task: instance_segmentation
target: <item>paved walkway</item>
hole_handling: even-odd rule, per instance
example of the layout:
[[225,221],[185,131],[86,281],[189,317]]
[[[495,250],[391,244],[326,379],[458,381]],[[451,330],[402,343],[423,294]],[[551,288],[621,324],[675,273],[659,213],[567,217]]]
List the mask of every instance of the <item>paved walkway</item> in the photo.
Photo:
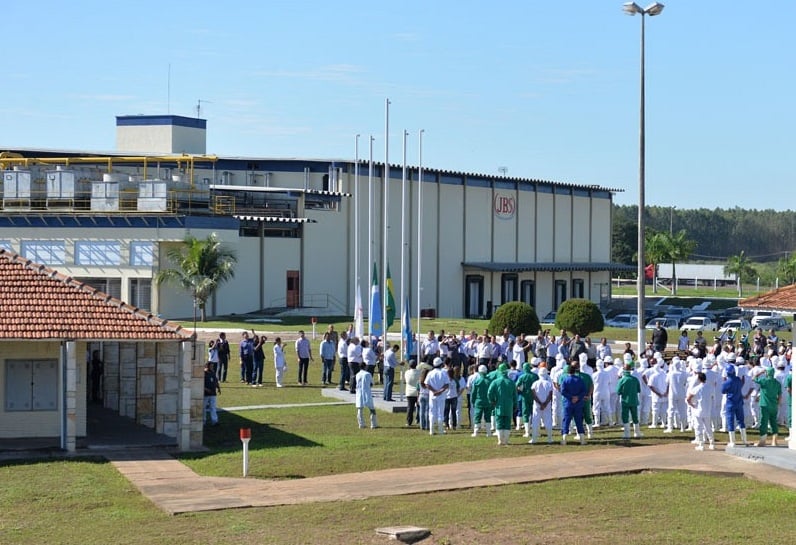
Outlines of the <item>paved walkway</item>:
[[[120,472],[161,509],[171,514],[246,507],[259,507],[320,502],[360,500],[373,497],[399,495],[519,483],[542,482],[556,479],[640,472],[648,470],[682,470],[708,474],[735,475],[796,489],[796,452],[782,448],[736,448],[746,454],[745,458],[721,451],[695,452],[690,444],[677,443],[662,445],[635,447],[624,449],[581,450],[573,444],[571,452],[440,465],[424,472],[422,479],[418,478],[418,468],[402,468],[292,480],[270,481],[247,478],[201,477],[165,452],[152,450],[108,452],[104,454]],[[781,469],[768,463],[758,463],[775,454],[790,464],[789,469]]]

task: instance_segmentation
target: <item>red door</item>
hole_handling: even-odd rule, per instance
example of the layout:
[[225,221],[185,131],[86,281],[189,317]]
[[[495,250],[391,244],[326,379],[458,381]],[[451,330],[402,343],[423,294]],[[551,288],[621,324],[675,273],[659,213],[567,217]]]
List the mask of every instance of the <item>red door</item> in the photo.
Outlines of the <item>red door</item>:
[[289,308],[296,308],[300,306],[300,278],[299,271],[286,271],[287,277],[286,282],[286,306]]

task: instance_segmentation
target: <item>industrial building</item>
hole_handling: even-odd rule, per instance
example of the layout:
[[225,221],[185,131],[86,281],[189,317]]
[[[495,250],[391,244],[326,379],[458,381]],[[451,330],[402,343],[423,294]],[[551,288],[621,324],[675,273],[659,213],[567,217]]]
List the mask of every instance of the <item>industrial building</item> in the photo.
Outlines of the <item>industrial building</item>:
[[[171,115],[118,116],[116,151],[102,152],[6,148],[0,156],[2,209],[0,213],[0,247],[52,268],[137,307],[172,319],[194,315],[192,296],[173,286],[153,284],[153,276],[167,264],[166,250],[190,234],[201,239],[214,232],[238,257],[234,280],[222,286],[208,305],[208,315],[240,314],[267,308],[308,308],[312,314],[353,315],[356,285],[366,301],[373,261],[383,275],[384,187],[388,187],[387,261],[396,280],[403,262],[408,272],[403,295],[396,281],[395,300],[410,297],[413,315],[486,317],[500,304],[516,300],[529,302],[541,317],[567,299],[580,296],[601,304],[609,300],[611,272],[628,268],[611,262],[611,215],[613,194],[618,189],[455,171],[342,159],[256,158],[207,155],[205,120]],[[401,225],[402,187],[406,179],[406,223]],[[408,242],[401,244],[401,228]]]

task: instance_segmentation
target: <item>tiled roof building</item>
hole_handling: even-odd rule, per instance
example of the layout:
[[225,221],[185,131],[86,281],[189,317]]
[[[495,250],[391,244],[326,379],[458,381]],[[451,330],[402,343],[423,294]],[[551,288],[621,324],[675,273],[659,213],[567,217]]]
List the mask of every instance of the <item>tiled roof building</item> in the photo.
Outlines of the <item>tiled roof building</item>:
[[191,333],[185,330],[178,324],[164,320],[112,297],[84,283],[75,280],[43,265],[36,264],[14,253],[0,249],[0,338],[5,339],[162,340],[168,339],[183,340],[191,337]]

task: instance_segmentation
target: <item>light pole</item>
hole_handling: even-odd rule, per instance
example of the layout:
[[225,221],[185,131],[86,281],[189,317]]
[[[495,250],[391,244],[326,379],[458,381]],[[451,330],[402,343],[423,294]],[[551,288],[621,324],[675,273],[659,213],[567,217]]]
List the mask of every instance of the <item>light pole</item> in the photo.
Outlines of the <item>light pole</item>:
[[673,210],[677,208],[676,205],[674,205],[670,207],[670,236],[674,235],[673,234]]
[[623,3],[623,9],[626,14],[633,16],[637,14],[641,15],[640,64],[640,122],[639,145],[639,191],[638,214],[638,247],[637,288],[638,293],[637,302],[638,325],[637,336],[639,355],[644,351],[645,333],[644,311],[645,299],[645,246],[644,242],[645,172],[645,15],[655,16],[660,14],[665,6],[661,3],[655,2],[644,8],[633,2]]

